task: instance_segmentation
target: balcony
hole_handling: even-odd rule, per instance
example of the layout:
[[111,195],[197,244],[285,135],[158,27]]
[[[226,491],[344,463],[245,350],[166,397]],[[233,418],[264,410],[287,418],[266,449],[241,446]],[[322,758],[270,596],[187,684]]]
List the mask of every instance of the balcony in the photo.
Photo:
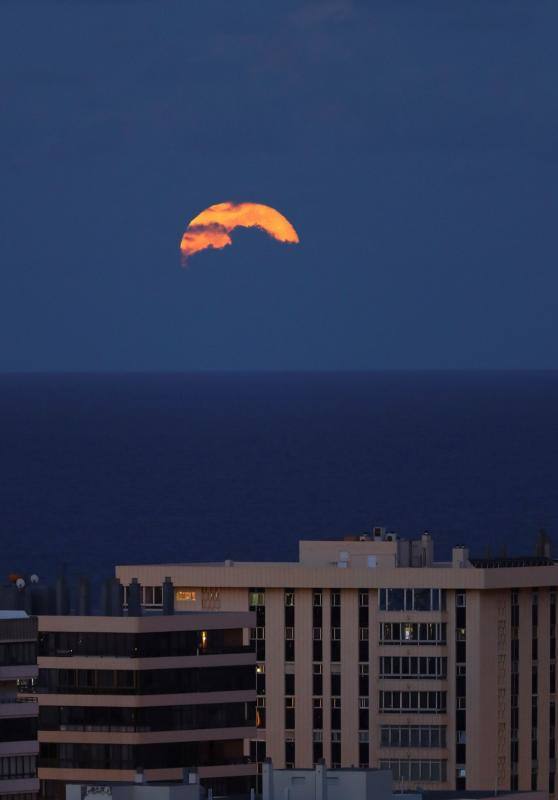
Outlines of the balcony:
[[36,794],[38,793],[40,788],[39,779],[33,775],[28,775],[30,776],[18,778],[0,779],[0,795]]

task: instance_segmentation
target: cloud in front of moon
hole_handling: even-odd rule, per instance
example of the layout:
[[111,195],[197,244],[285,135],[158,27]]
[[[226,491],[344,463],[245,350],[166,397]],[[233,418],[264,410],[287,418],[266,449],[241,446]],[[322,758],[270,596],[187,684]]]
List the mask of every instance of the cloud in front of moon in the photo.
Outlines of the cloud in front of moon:
[[274,208],[263,204],[247,202],[241,203],[224,202],[209,207],[196,216],[188,225],[182,238],[180,246],[182,261],[184,265],[189,257],[207,248],[220,249],[232,244],[230,234],[236,227],[256,227],[280,242],[296,244],[300,241],[297,232],[288,220]]

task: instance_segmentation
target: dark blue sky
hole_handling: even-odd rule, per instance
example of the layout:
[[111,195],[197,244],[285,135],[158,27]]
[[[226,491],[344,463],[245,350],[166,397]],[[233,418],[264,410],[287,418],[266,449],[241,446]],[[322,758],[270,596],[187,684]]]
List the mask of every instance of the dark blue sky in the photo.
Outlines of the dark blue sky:
[[[224,0],[145,2],[138,0],[0,0],[0,370],[117,370],[557,367],[558,355],[557,197],[558,127],[558,5],[555,0],[421,0],[300,0]],[[231,199],[264,202],[286,214],[301,235],[299,247],[285,247],[255,231],[235,231],[233,248],[197,255],[186,272],[179,265],[178,243],[188,220],[209,204]]]

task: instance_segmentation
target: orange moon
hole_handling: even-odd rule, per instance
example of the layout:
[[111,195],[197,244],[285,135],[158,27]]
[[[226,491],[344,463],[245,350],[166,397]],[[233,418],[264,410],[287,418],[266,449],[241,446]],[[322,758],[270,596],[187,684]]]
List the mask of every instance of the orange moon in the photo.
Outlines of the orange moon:
[[225,202],[210,206],[195,217],[188,225],[180,243],[180,250],[184,265],[189,257],[207,248],[220,249],[232,244],[230,233],[237,227],[255,227],[265,232],[273,238],[281,242],[295,244],[299,242],[298,234],[290,222],[282,214],[272,207],[263,204],[247,202],[241,203]]

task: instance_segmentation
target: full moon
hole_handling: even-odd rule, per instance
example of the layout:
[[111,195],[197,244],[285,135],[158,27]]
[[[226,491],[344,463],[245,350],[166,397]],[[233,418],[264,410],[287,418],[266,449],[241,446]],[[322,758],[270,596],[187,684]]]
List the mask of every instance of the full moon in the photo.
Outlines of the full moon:
[[183,265],[189,257],[207,248],[220,249],[232,244],[230,234],[236,227],[257,227],[279,242],[294,244],[299,242],[298,234],[290,222],[282,214],[272,207],[263,204],[247,202],[242,203],[224,202],[209,207],[196,216],[188,225],[180,243],[180,248]]

